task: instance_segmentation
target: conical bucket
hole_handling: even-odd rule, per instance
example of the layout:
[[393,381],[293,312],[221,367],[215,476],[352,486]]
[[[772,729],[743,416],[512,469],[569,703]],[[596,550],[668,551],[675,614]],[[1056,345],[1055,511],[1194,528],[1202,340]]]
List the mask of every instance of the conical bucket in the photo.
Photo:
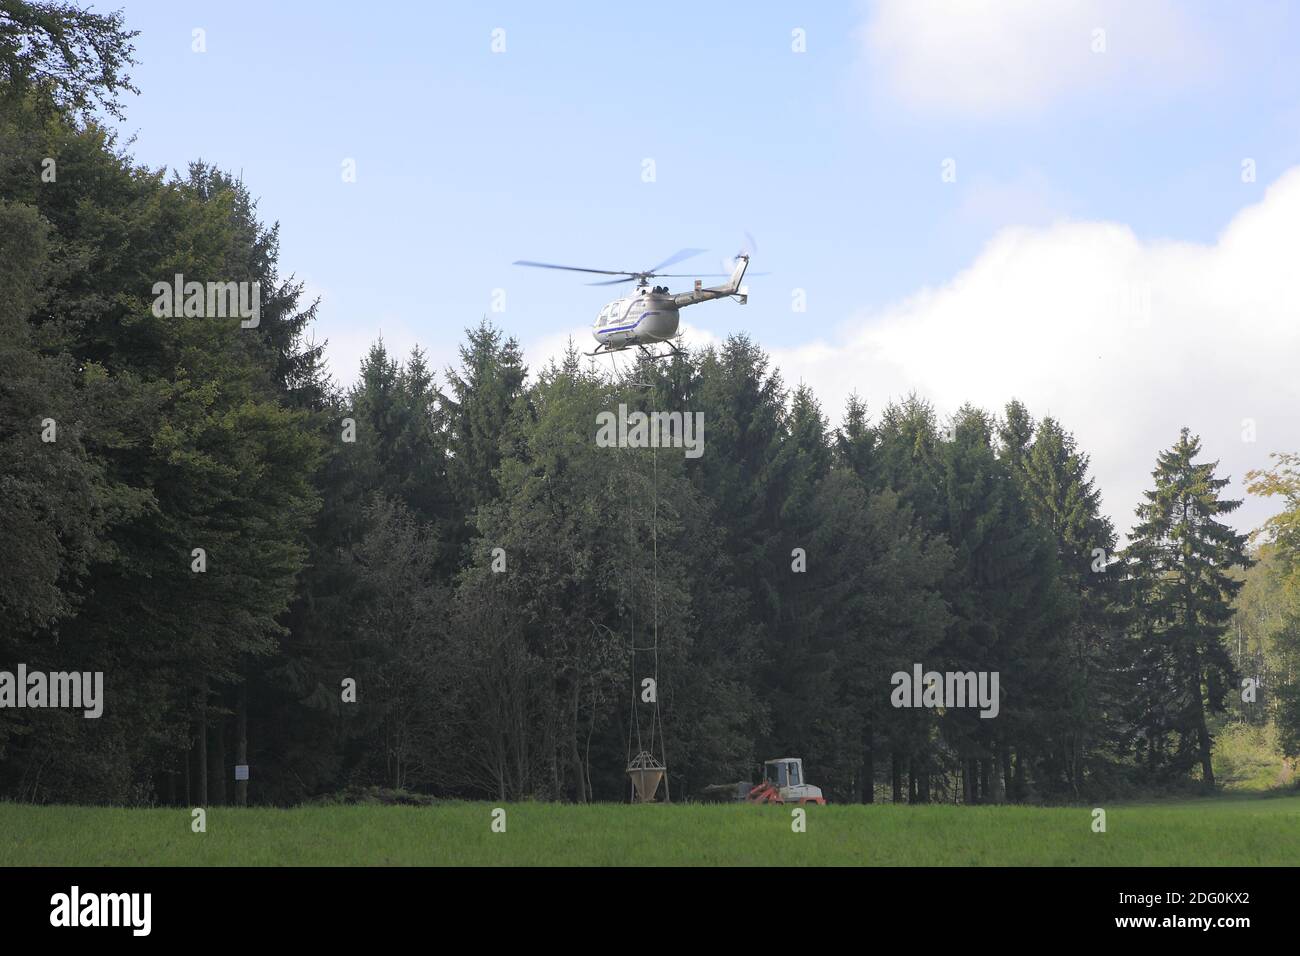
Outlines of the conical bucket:
[[630,762],[626,771],[633,784],[633,800],[640,803],[653,802],[660,784],[666,774],[666,767],[646,751],[640,751]]
[[650,769],[630,769],[628,773],[632,780],[636,802],[653,802],[656,793],[664,775],[664,769]]

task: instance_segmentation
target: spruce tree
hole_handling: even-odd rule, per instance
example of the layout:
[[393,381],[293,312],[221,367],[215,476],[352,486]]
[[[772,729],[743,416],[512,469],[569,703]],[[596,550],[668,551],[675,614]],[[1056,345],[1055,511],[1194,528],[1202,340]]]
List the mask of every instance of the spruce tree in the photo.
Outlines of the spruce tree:
[[946,670],[999,672],[1004,697],[997,720],[984,720],[972,711],[954,708],[945,712],[942,723],[943,734],[964,763],[966,800],[973,802],[996,800],[1003,789],[1015,799],[1026,797],[1026,768],[1047,749],[1046,729],[1061,720],[1061,632],[1068,610],[1060,583],[1056,557],[1046,532],[1033,522],[1022,494],[1007,465],[995,455],[992,415],[965,405],[952,419],[951,440],[940,445],[946,506],[945,530],[955,553],[954,575],[946,591],[954,617],[944,644]]
[[[1218,519],[1238,509],[1241,500],[1225,500],[1219,495],[1230,479],[1215,477],[1216,462],[1196,462],[1201,451],[1200,440],[1183,427],[1177,444],[1160,454],[1153,475],[1155,487],[1146,493],[1124,558],[1133,586],[1134,613],[1141,647],[1142,719],[1145,726],[1148,767],[1152,770],[1186,771],[1199,761],[1205,785],[1213,787],[1212,738],[1207,715],[1224,710],[1227,689],[1236,682],[1236,672],[1222,638],[1233,615],[1232,601],[1243,584],[1229,570],[1253,564],[1245,552],[1246,538]],[[1170,753],[1166,745],[1171,737],[1175,748]]]
[[835,434],[835,449],[838,462],[853,471],[860,481],[870,484],[873,476],[877,439],[875,431],[870,424],[866,403],[854,392],[847,401],[842,424]]
[[1077,448],[1074,437],[1049,416],[1036,424],[1020,402],[1009,403],[1000,431],[1001,456],[1018,480],[1033,522],[1048,532],[1055,545],[1069,619],[1060,636],[1068,643],[1059,676],[1067,709],[1064,725],[1052,728],[1053,742],[1044,775],[1047,785],[1060,780],[1077,796],[1085,785],[1085,773],[1090,767],[1099,768],[1122,749],[1126,730],[1119,720],[1123,702],[1128,699],[1127,670],[1121,653],[1120,570],[1109,563],[1117,545],[1111,521],[1101,513],[1100,494],[1089,472],[1089,457]]
[[452,489],[467,518],[480,506],[499,497],[500,491],[495,472],[502,458],[501,437],[516,401],[523,392],[527,374],[520,345],[485,320],[475,328],[466,330],[468,342],[460,348],[461,368],[447,372],[449,389],[440,396],[449,429],[448,442],[451,454],[447,467]]

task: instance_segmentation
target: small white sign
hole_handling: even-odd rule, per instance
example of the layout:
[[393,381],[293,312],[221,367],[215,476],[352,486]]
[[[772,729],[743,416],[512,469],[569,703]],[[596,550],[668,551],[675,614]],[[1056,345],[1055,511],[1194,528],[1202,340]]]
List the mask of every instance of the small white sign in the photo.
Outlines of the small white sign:
[[249,778],[249,765],[235,765],[235,781],[247,781]]

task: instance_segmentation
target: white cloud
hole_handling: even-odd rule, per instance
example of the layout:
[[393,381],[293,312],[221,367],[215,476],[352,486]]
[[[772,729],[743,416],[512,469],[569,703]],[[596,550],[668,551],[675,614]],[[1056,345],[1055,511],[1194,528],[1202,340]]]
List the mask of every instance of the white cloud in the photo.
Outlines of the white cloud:
[[[1243,209],[1212,245],[1141,240],[1126,225],[1104,222],[1060,223],[1045,227],[1004,229],[992,238],[968,268],[938,288],[926,289],[879,312],[859,314],[841,339],[772,352],[787,381],[808,381],[834,419],[855,388],[877,413],[883,404],[914,389],[949,414],[966,401],[997,411],[1012,397],[1022,399],[1037,417],[1052,414],[1074,433],[1091,457],[1106,506],[1121,533],[1127,530],[1159,451],[1173,444],[1183,424],[1202,437],[1205,458],[1221,460],[1220,475],[1234,478],[1229,490],[1240,497],[1245,470],[1266,465],[1269,451],[1300,450],[1300,274],[1295,253],[1300,247],[1300,166],[1274,184],[1259,203]],[[1273,505],[1250,498],[1234,518],[1239,528],[1253,527]],[[1254,420],[1256,442],[1241,440],[1245,419]]]
[[[1138,92],[1176,88],[1204,73],[1213,62],[1212,47],[1199,35],[1180,6],[1168,0],[876,0],[858,36],[873,87],[913,109],[979,116],[1035,112],[1060,99],[1123,86],[1126,101]],[[1104,31],[1104,52],[1095,52],[1096,30]]]
[[962,190],[962,198],[956,212],[958,222],[978,228],[997,228],[1008,225],[1044,225],[1066,217],[1077,204],[1071,197],[1059,189],[1039,170],[1030,170],[1013,179],[1001,180],[979,175]]

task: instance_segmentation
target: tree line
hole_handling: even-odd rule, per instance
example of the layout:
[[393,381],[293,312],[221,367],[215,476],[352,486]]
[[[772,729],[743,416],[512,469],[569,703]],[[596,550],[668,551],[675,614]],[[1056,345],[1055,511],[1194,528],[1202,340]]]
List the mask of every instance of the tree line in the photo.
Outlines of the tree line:
[[[310,331],[316,305],[279,265],[278,227],[262,222],[246,184],[201,161],[173,175],[139,166],[90,107],[114,112],[132,52],[120,16],[100,17],[62,5],[0,1],[0,669],[105,673],[105,713],[0,708],[0,796],[19,800],[108,803],[294,803],[367,786],[456,798],[624,800],[632,724],[648,713],[631,649],[655,643],[664,750],[675,799],[714,783],[751,778],[762,759],[793,754],[832,801],[1058,801],[1214,780],[1214,735],[1227,719],[1268,721],[1293,758],[1300,750],[1300,484],[1293,455],[1254,475],[1252,490],[1287,501],[1256,550],[1223,519],[1238,505],[1188,429],[1157,457],[1150,489],[1121,550],[1081,449],[1064,424],[1012,402],[996,412],[967,405],[946,418],[915,394],[873,411],[851,397],[834,427],[809,386],[789,384],[745,335],[614,376],[570,350],[531,374],[515,339],[485,321],[467,330],[456,367],[439,374],[419,349],[397,357],[376,341],[351,385],[334,380]],[[1001,692],[996,719],[969,708],[894,708],[890,675],[918,664],[931,671],[998,672]],[[618,408],[703,413],[704,453],[695,460],[672,448],[605,448],[594,441],[599,414]],[[260,286],[260,322],[155,313],[152,287],[177,275]],[[1231,647],[1237,599],[1257,554],[1281,583],[1253,650]],[[1249,703],[1239,690],[1269,667]],[[250,782],[232,780],[234,764],[250,765]]]

